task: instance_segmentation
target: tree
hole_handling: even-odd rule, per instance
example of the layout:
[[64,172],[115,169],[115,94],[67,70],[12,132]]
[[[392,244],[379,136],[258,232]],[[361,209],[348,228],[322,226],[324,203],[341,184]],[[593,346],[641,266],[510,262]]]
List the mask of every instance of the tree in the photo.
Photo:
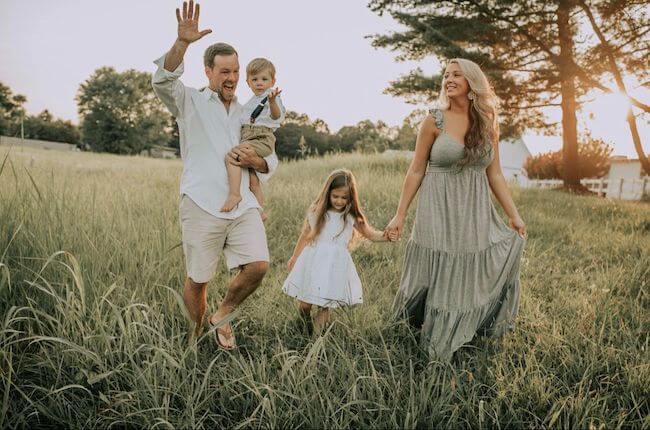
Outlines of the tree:
[[20,131],[20,122],[25,113],[24,104],[27,100],[25,96],[18,94],[14,95],[9,87],[0,82],[0,135],[3,134],[15,135],[16,130]]
[[178,125],[174,117],[170,117],[169,121],[168,130],[170,130],[169,141],[168,139],[167,146],[176,149],[176,155],[180,155],[180,135]]
[[302,114],[292,111],[287,111],[284,125],[275,131],[276,141],[276,153],[280,158],[289,159],[296,159],[303,158],[308,155],[321,155],[336,150],[336,141],[330,133],[328,125],[323,120],[319,119],[311,120],[306,114]]
[[368,152],[382,152],[389,148],[391,144],[392,131],[383,121],[378,121],[376,124],[369,120],[363,120],[353,126],[343,126],[336,134],[338,148],[343,152],[357,151]]
[[300,142],[305,140],[304,133],[304,126],[294,123],[286,123],[275,131],[276,143],[275,147],[277,156],[282,159],[297,159],[302,158],[307,154],[308,150],[305,148],[301,148]]
[[14,95],[9,87],[0,82],[0,134],[4,134],[12,136],[20,136],[24,133],[24,137],[27,138],[69,143],[74,144],[79,144],[80,140],[78,128],[69,121],[54,118],[50,112],[46,110],[37,115],[27,117],[23,106],[27,100],[25,96],[18,94]]
[[308,148],[304,135],[301,135],[301,136],[298,143],[298,148],[301,158],[303,158],[307,155]]
[[60,119],[55,119],[48,110],[45,110],[38,115],[25,118],[24,123],[24,134],[26,138],[68,143],[78,145],[80,142],[80,136],[79,129],[69,121],[64,121]]
[[172,133],[170,126],[170,115],[163,107],[156,97],[150,84],[151,74],[131,69],[120,74],[111,67],[102,67],[94,72],[88,80],[81,84],[77,96],[78,109],[80,114],[83,139],[94,151],[109,152],[123,154],[136,154],[155,145],[167,145]]
[[[608,0],[604,1],[592,1],[578,0],[578,4],[587,17],[591,27],[599,42],[593,50],[594,61],[598,61],[605,65],[614,78],[617,88],[621,93],[630,98],[627,88],[623,79],[623,74],[637,74],[641,72],[640,76],[647,76],[648,64],[648,41],[646,36],[650,30],[650,22],[646,2],[625,2]],[[635,148],[642,166],[646,173],[650,176],[650,162],[645,154],[638,131],[632,105],[641,109],[646,113],[650,112],[650,106],[644,104],[635,99],[631,99],[631,104],[626,113],[626,117]],[[609,93],[609,88],[598,88]],[[619,62],[623,62],[624,70],[620,67]],[[595,16],[600,14],[600,20]]]
[[402,124],[398,129],[395,137],[391,143],[390,147],[394,149],[405,150],[414,150],[418,131],[418,125],[426,115],[426,111],[421,109],[416,109],[403,120]]
[[[604,48],[596,45],[585,31],[586,26],[579,25],[584,16],[578,6],[578,0],[429,0],[371,0],[369,7],[380,14],[389,13],[398,21],[408,27],[406,31],[372,37],[374,46],[400,51],[399,59],[420,60],[430,55],[443,59],[461,57],[470,59],[481,65],[491,81],[502,103],[503,117],[502,133],[504,137],[516,136],[526,128],[540,129],[550,133],[556,125],[545,122],[541,109],[545,107],[560,106],[562,110],[562,126],[565,187],[572,189],[579,188],[578,148],[576,110],[592,89],[611,90],[599,81],[608,71],[607,62],[593,61]],[[640,2],[610,0],[600,2],[604,10],[606,5],[618,11],[616,15],[626,16],[626,30],[618,31],[620,37],[616,38],[617,53],[626,58],[625,65],[638,63],[634,58],[647,58],[649,48],[647,43],[638,42],[648,30],[648,23],[638,11]],[[441,76],[426,76],[418,69],[392,83],[387,91],[394,95],[407,97],[411,101],[425,100],[431,102],[438,95]],[[648,70],[647,66],[625,71],[647,77]],[[630,51],[626,49],[631,45],[638,47]]]

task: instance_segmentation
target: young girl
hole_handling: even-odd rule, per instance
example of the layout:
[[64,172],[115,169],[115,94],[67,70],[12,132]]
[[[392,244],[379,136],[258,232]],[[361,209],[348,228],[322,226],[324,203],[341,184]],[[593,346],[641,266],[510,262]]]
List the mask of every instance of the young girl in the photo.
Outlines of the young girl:
[[283,291],[298,300],[300,314],[310,323],[312,305],[320,306],[313,322],[317,331],[321,330],[330,317],[330,309],[343,305],[362,304],[362,289],[360,280],[348,249],[354,230],[373,242],[388,241],[382,232],[375,230],[368,222],[360,207],[355,178],[350,171],[341,169],[331,173],[317,198],[309,208],[304,225],[293,254],[288,263],[289,274],[283,286]]

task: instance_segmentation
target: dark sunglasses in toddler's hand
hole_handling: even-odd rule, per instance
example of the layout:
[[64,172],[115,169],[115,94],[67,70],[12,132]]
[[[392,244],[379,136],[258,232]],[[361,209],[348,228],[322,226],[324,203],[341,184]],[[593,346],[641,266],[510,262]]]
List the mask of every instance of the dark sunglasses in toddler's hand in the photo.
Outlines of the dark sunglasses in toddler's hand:
[[268,96],[265,96],[256,107],[251,114],[250,121],[251,124],[254,124],[256,119],[261,113],[264,107],[268,100]]

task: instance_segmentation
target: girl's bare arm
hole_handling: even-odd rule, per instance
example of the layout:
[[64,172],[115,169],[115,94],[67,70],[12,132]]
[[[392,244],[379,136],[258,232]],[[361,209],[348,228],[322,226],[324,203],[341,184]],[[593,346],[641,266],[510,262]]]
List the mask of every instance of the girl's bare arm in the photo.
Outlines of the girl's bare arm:
[[384,242],[389,240],[387,236],[385,235],[383,231],[379,231],[375,229],[371,224],[365,223],[361,224],[355,221],[354,228],[363,236],[369,240],[376,242]]

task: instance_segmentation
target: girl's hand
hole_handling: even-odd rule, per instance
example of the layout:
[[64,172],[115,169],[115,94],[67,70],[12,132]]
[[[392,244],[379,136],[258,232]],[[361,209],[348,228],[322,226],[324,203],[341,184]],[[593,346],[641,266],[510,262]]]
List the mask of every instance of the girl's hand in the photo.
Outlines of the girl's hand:
[[288,262],[287,265],[288,272],[292,270],[294,266],[296,261],[296,257],[291,257]]
[[275,89],[271,90],[267,97],[268,97],[269,104],[275,102],[276,97],[283,91],[281,90],[280,90],[276,87]]
[[514,218],[511,218],[509,221],[510,226],[524,239],[527,235],[526,230],[526,226],[522,218],[518,216]]
[[385,235],[392,241],[395,241],[399,239],[401,235],[404,223],[404,217],[397,215],[396,214],[386,227],[384,231]]

